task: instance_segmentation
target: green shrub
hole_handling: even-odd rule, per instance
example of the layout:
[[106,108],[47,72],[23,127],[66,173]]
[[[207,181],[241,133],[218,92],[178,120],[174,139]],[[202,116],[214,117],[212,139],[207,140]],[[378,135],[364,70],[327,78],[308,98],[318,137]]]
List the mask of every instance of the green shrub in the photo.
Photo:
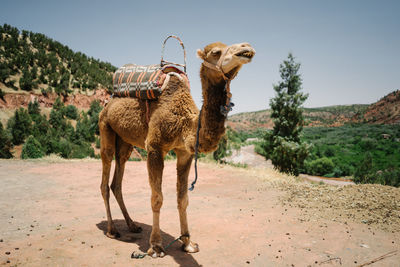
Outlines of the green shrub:
[[4,129],[2,124],[0,121],[0,158],[12,158],[13,156],[11,152],[12,146],[12,138],[10,134]]
[[72,149],[72,152],[70,156],[72,158],[78,158],[80,159],[88,157],[95,157],[94,153],[94,149],[91,147],[90,143],[85,143],[81,145],[74,145]]
[[10,130],[12,137],[13,144],[18,145],[23,143],[26,137],[27,137],[31,134],[32,130],[32,121],[26,109],[21,108],[17,110],[16,110],[13,117],[10,118],[7,124],[7,128]]
[[324,175],[328,174],[332,172],[334,168],[334,165],[331,159],[324,157],[317,159],[310,162],[306,162],[306,168],[308,172],[309,173],[313,175]]
[[27,140],[23,146],[21,157],[22,159],[35,158],[40,158],[44,156],[44,153],[40,144],[33,136],[29,136]]
[[219,142],[217,150],[213,152],[213,156],[214,160],[218,162],[222,162],[222,159],[228,156],[229,156],[228,145],[228,140],[227,135],[224,135]]
[[65,116],[70,119],[76,120],[78,117],[78,112],[77,108],[73,105],[68,105],[65,109]]

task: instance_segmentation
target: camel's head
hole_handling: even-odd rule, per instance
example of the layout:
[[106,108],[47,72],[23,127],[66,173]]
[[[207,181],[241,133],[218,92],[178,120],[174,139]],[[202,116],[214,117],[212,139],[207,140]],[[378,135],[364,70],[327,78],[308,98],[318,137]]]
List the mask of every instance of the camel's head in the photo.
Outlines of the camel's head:
[[242,65],[250,62],[255,54],[255,50],[247,43],[243,43],[235,44],[228,46],[220,42],[216,42],[208,45],[202,50],[198,48],[197,53],[198,57],[204,60],[204,65],[209,68],[216,70],[221,70],[226,77],[230,78],[235,76],[240,69]]

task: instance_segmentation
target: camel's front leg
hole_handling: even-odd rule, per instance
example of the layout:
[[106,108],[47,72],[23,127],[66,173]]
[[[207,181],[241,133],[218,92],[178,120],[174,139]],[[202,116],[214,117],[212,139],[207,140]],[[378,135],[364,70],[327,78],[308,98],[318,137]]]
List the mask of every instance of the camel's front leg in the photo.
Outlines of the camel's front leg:
[[164,249],[163,249],[159,223],[160,214],[160,210],[163,202],[162,187],[162,176],[164,164],[163,159],[163,154],[162,150],[157,147],[151,146],[147,147],[148,154],[147,165],[149,176],[149,182],[152,190],[151,197],[151,203],[153,214],[153,223],[152,230],[150,238],[150,247],[147,253],[153,257],[163,257],[165,253]]
[[188,205],[188,177],[193,157],[191,154],[186,151],[175,150],[177,157],[177,201],[180,221],[181,233],[182,237],[181,238],[182,242],[184,243],[182,249],[187,252],[192,253],[198,252],[199,248],[197,244],[190,241],[190,236],[188,227],[187,216],[186,210]]

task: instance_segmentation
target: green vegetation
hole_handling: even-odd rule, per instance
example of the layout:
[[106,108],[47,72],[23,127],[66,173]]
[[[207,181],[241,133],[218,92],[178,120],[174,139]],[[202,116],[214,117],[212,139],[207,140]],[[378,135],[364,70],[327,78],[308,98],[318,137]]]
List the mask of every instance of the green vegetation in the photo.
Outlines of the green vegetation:
[[33,158],[40,158],[44,156],[44,153],[42,148],[40,144],[33,136],[29,136],[26,142],[23,146],[21,157],[22,159]]
[[12,158],[12,154],[10,150],[12,149],[12,138],[10,134],[4,129],[2,124],[0,121],[0,158]]
[[302,137],[303,141],[313,144],[310,153],[305,162],[303,172],[314,175],[322,175],[328,177],[354,176],[354,181],[358,183],[379,183],[397,186],[400,186],[399,172],[400,168],[400,125],[381,125],[359,124],[349,124],[344,126],[328,128],[322,127],[305,128]]
[[279,84],[274,86],[277,95],[269,102],[272,110],[271,117],[274,123],[273,131],[266,132],[264,138],[264,143],[260,146],[264,152],[263,154],[267,159],[271,159],[273,166],[281,172],[292,174],[298,176],[300,170],[303,166],[303,163],[308,154],[308,145],[300,141],[300,135],[303,129],[304,120],[303,115],[303,110],[300,108],[309,95],[300,92],[302,83],[300,75],[298,72],[300,67],[300,63],[296,63],[292,54],[289,54],[287,59],[280,66],[280,73],[282,80]]
[[87,56],[82,53],[73,51],[68,47],[42,34],[25,31],[21,32],[16,28],[4,23],[3,27],[0,24],[0,82],[4,83],[6,86],[17,90],[14,84],[17,79],[19,80],[20,89],[28,91],[44,86],[41,91],[47,94],[53,91],[61,95],[66,95],[72,92],[72,89],[77,89],[81,91],[93,90],[97,88],[102,87],[112,90],[111,77],[116,68],[110,64]]
[[[2,124],[0,128],[0,157],[5,158],[13,157],[10,151],[12,145],[17,145],[24,144],[21,156],[23,158],[36,158],[51,154],[58,154],[64,158],[77,158],[94,157],[94,150],[91,145],[97,140],[98,128],[97,123],[101,106],[98,101],[93,101],[88,112],[82,111],[79,115],[75,106],[65,106],[61,99],[57,98],[50,113],[49,119],[40,113],[40,107],[37,101],[29,103],[28,109],[21,108],[15,111],[14,117],[10,118],[7,124],[7,130],[3,130]],[[76,122],[75,129],[70,122],[75,118]]]

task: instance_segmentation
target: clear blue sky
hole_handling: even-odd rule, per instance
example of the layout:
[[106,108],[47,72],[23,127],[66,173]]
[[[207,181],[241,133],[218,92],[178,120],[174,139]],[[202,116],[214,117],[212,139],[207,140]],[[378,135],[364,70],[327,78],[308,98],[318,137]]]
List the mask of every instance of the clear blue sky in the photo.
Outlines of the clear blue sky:
[[[400,88],[400,1],[341,0],[267,1],[211,1],[207,0],[199,1],[78,1],[74,0],[62,1],[38,1],[2,0],[0,4],[0,24],[6,23],[19,28],[42,33],[68,46],[75,51],[81,51],[92,57],[107,61],[118,67],[126,63],[154,64],[159,62],[162,41],[168,34],[177,34],[183,39],[188,55],[188,73],[191,83],[193,96],[197,104],[201,105],[199,70],[200,61],[195,55],[196,50],[212,42],[219,41],[229,44],[248,41],[256,49],[257,53],[252,63],[244,67],[232,84],[233,101],[236,105],[233,113],[269,108],[269,101],[274,95],[272,84],[279,82],[279,65],[291,51],[302,65],[303,89],[310,96],[303,106],[308,107],[375,102],[388,93]],[[173,39],[166,49],[166,59],[179,60],[182,54]]]

